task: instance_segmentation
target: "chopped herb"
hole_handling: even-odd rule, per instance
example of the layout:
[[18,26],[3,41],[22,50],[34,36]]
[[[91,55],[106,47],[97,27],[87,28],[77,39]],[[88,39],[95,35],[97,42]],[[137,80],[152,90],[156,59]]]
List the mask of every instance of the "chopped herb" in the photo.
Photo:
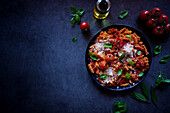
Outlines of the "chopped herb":
[[134,63],[130,58],[129,63],[131,66],[134,66]]
[[117,101],[119,102],[115,102],[114,105],[114,113],[126,113],[127,111],[127,107],[125,103],[121,101]]
[[127,80],[131,79],[131,77],[129,73],[126,73],[125,76],[126,81]]
[[153,102],[156,107],[157,105],[157,97],[155,91],[155,89],[152,84],[151,89],[151,96],[152,102]]
[[148,100],[149,98],[149,92],[147,87],[145,83],[143,82],[141,82],[141,88],[144,95]]
[[77,37],[73,37],[72,40],[72,42],[75,42],[77,39]]
[[94,60],[97,60],[98,58],[96,54],[92,53],[89,52],[90,57]]
[[141,77],[145,74],[142,72],[140,74],[139,72],[139,77]]
[[138,50],[137,55],[141,55],[141,51],[139,51]]
[[121,11],[119,17],[119,18],[123,19],[124,18],[128,15],[128,11],[124,10],[126,11]]
[[107,75],[105,74],[103,74],[98,77],[103,80],[107,78]]
[[106,43],[102,45],[107,48],[112,48],[112,44]]
[[117,74],[119,75],[117,76],[120,76],[122,72],[122,69],[119,69]]
[[130,35],[125,35],[127,38],[132,39]]
[[121,61],[125,56],[125,51],[119,58],[118,60]]
[[163,57],[160,61],[160,63],[166,63],[170,57],[170,55],[167,55]]
[[157,55],[161,52],[162,46],[161,45],[157,45],[154,49],[154,54]]

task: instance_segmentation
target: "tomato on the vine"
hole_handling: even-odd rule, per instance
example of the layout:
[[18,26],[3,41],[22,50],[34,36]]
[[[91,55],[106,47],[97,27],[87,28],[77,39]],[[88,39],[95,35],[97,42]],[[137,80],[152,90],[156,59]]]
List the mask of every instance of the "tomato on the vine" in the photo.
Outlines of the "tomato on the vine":
[[152,18],[148,20],[146,24],[147,27],[151,29],[153,29],[157,24],[157,20],[153,18]]
[[149,19],[150,17],[150,12],[147,10],[145,10],[141,12],[139,18],[143,21],[145,21]]
[[153,29],[152,33],[156,36],[160,37],[164,34],[164,30],[161,26],[157,26]]
[[170,23],[169,23],[164,26],[164,27],[168,34],[169,33],[170,35]]
[[82,22],[80,26],[80,29],[84,32],[88,31],[90,26],[89,27],[89,23],[85,22]]
[[155,8],[150,11],[151,17],[155,17],[159,18],[161,16],[162,12],[160,8]]
[[169,21],[169,17],[168,16],[163,14],[163,16],[162,14],[159,18],[160,23],[164,25],[168,23]]

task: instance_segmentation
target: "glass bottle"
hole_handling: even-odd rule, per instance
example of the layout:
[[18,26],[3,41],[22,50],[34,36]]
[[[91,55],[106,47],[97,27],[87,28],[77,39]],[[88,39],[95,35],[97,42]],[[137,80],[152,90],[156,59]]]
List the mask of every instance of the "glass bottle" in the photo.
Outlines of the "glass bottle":
[[95,8],[94,6],[93,14],[96,19],[105,19],[108,15],[110,11],[110,1],[108,0],[98,0],[96,3]]

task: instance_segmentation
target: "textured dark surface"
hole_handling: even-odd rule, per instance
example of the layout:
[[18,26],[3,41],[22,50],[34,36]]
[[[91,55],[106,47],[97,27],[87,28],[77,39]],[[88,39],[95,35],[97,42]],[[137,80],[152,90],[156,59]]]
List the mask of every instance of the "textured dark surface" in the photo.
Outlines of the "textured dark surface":
[[[92,13],[95,2],[95,0],[34,0],[1,0],[0,3],[0,112],[3,113],[109,113],[112,103],[116,100],[122,99],[128,102],[129,110],[132,113],[166,113],[170,112],[169,95],[170,93],[169,86],[164,88],[163,90],[156,89],[156,93],[158,97],[158,104],[159,108],[154,107],[150,99],[151,104],[141,103],[130,98],[130,93],[133,91],[140,91],[140,87],[138,86],[130,90],[122,92],[111,92],[100,88],[94,83],[88,74],[85,64],[85,51],[89,41],[98,30],[104,27],[114,24],[122,24],[131,26],[137,29],[143,33],[149,41],[153,50],[154,47],[159,44],[163,46],[163,49],[160,55],[153,57],[152,64],[147,76],[144,81],[150,89],[151,86],[154,82],[160,71],[166,74],[164,78],[169,78],[170,60],[165,64],[159,64],[159,60],[165,55],[170,53],[170,37],[164,41],[160,42],[151,37],[149,33],[137,20],[140,12],[145,9],[149,10],[155,7],[160,7],[163,13],[170,16],[170,0],[117,0],[111,1],[111,11],[108,17],[101,22],[97,22]],[[90,34],[83,34],[79,28],[79,25],[75,25],[75,27],[71,27],[70,23],[71,15],[69,5],[72,5],[79,9],[80,8],[84,8],[86,13],[82,16],[81,21],[86,21],[90,23]],[[129,15],[124,19],[118,19],[118,16],[121,10],[129,10]],[[78,40],[74,43],[71,41],[73,36],[77,36]]]

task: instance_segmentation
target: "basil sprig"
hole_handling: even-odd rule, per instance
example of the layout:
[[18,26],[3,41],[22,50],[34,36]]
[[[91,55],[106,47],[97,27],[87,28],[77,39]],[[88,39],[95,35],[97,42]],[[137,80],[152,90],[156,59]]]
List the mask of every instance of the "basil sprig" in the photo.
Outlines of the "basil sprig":
[[165,79],[163,78],[165,74],[161,74],[161,71],[158,77],[155,82],[156,87],[157,86],[161,84],[162,83],[170,83],[170,79]]
[[130,35],[125,35],[127,38],[132,39]]
[[153,102],[156,107],[157,105],[157,97],[155,91],[155,89],[152,84],[151,88],[151,92],[150,90],[151,96],[152,102]]
[[75,42],[77,39],[77,37],[73,37],[72,40],[72,42]]
[[121,61],[125,56],[125,51],[119,58],[118,60]]
[[162,48],[162,46],[161,45],[157,45],[154,49],[154,54],[157,55],[161,52]]
[[144,95],[148,100],[149,98],[149,92],[147,87],[145,83],[143,82],[141,82],[141,89]]
[[166,63],[170,57],[170,55],[167,55],[163,57],[160,61],[160,63]]
[[97,60],[98,58],[96,54],[92,53],[89,52],[90,57],[94,60]]
[[125,103],[121,101],[117,101],[119,102],[115,102],[114,105],[114,113],[126,113],[127,111],[127,107]]
[[119,18],[123,19],[124,18],[128,15],[128,11],[126,9],[125,11],[121,11],[119,17]]
[[107,78],[107,75],[105,74],[103,74],[98,77],[103,80]]
[[119,75],[117,76],[120,76],[122,72],[122,69],[119,69],[117,74]]
[[112,48],[112,44],[106,43],[102,45],[107,48]]
[[129,63],[131,66],[134,66],[134,63],[130,58]]
[[85,9],[81,9],[77,10],[76,9],[75,7],[71,5],[70,8],[70,9],[73,14],[72,15],[73,17],[71,19],[71,25],[73,26],[75,23],[76,21],[79,25],[80,21],[80,18],[83,14],[85,11]]

